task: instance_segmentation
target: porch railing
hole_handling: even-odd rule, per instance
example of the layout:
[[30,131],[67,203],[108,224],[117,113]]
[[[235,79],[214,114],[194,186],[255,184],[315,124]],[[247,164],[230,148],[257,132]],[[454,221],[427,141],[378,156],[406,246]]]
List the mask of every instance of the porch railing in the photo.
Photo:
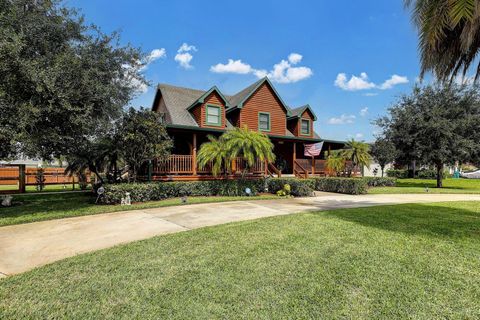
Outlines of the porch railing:
[[[194,173],[194,165],[198,174],[211,174],[211,164],[207,164],[204,168],[200,168],[194,163],[194,159],[192,155],[171,155],[166,158],[167,159],[155,161],[153,167],[153,175],[178,174],[184,174],[188,175]],[[257,174],[266,173],[266,165],[264,161],[257,160],[252,167],[249,168],[247,172]],[[235,173],[241,173],[247,168],[247,164],[246,160],[240,157],[234,159],[234,164],[233,168]]]

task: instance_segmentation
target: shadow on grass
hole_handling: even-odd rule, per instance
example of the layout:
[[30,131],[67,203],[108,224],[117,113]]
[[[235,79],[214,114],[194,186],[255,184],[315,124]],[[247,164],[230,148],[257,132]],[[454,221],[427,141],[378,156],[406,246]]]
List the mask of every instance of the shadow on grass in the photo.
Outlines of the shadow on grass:
[[329,217],[335,217],[347,221],[357,223],[364,226],[412,235],[445,237],[459,239],[464,238],[468,238],[472,240],[480,240],[480,204],[474,210],[470,204],[470,209],[467,207],[463,209],[461,204],[454,208],[452,204],[448,205],[432,204],[406,204],[404,205],[381,206],[364,208],[360,208],[353,210],[340,209],[331,211],[326,213]]

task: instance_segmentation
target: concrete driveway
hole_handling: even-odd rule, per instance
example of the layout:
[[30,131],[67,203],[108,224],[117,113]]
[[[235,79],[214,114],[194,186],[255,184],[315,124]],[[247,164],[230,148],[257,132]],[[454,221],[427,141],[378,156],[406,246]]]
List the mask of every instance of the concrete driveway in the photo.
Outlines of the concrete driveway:
[[23,272],[45,264],[79,254],[160,235],[231,222],[288,214],[311,210],[323,210],[371,206],[390,204],[454,201],[480,201],[480,195],[444,194],[364,195],[358,196],[322,193],[317,193],[317,197],[290,199],[245,201],[189,205],[129,211],[62,219],[11,226],[0,227],[0,277]]

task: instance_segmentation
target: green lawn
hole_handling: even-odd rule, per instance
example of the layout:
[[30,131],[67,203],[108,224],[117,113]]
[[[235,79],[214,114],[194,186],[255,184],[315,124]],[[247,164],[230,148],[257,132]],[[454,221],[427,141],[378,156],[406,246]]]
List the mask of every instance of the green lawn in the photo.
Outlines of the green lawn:
[[[154,201],[136,204],[130,206],[110,205],[95,205],[95,197],[88,192],[82,193],[66,193],[46,194],[24,194],[14,195],[14,201],[17,205],[6,208],[0,208],[0,226],[17,224],[78,216],[88,215],[111,212],[168,206],[181,205],[181,200],[177,198],[158,201]],[[245,200],[280,199],[274,195],[260,195],[262,196],[244,197],[188,197],[188,204]]]
[[426,193],[426,185],[428,188],[428,193],[457,193],[480,194],[480,180],[472,179],[454,179],[450,178],[443,181],[444,188],[436,188],[436,180],[430,179],[398,179],[395,187],[378,187],[369,189],[369,193],[374,194],[387,194],[410,193]]
[[167,319],[225,319],[234,318],[257,319],[321,319],[480,319],[480,202],[458,202],[454,203],[403,205],[305,213],[223,225],[163,236],[74,257],[19,275],[0,280],[0,319],[38,318]]
[[[72,184],[65,184],[65,189],[63,184],[58,184],[54,185],[46,185],[42,191],[41,192],[65,192],[72,191]],[[0,185],[0,191],[11,190],[18,190],[18,185]],[[26,192],[29,193],[37,193],[41,191],[37,190],[36,186],[26,186]],[[79,191],[80,189],[79,185],[77,184],[76,183],[74,191]],[[88,189],[90,189],[90,186],[88,186]]]

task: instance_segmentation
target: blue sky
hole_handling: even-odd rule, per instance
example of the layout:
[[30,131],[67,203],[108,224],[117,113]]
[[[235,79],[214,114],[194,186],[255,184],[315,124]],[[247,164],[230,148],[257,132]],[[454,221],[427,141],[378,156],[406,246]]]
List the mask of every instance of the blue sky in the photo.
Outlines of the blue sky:
[[153,100],[155,83],[165,83],[201,89],[207,89],[216,84],[225,94],[234,94],[267,73],[286,104],[293,107],[309,103],[317,114],[316,130],[323,138],[344,140],[351,137],[372,142],[375,130],[370,121],[383,114],[399,94],[410,90],[419,72],[416,33],[402,0],[324,1],[187,1],[119,0],[115,1],[97,0],[66,0],[66,5],[80,8],[87,22],[95,23],[105,32],[121,31],[122,42],[131,44],[152,55],[145,76],[153,85],[144,89],[131,105],[150,107]]

